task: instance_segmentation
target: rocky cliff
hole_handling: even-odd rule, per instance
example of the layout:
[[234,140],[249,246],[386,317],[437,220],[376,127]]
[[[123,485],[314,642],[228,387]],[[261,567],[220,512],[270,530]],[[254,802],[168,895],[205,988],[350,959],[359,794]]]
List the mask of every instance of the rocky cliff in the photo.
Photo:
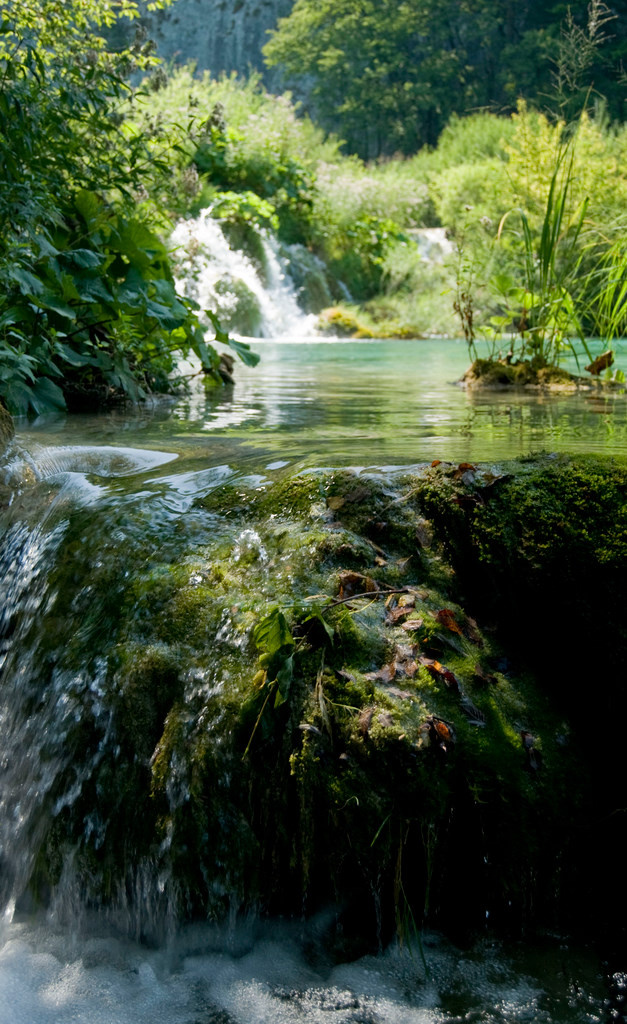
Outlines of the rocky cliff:
[[199,69],[208,69],[215,74],[234,71],[245,73],[251,69],[264,70],[261,48],[267,40],[267,32],[275,27],[278,19],[289,14],[294,0],[175,0],[171,7],[163,11],[146,14],[144,20],[151,36],[157,42],[159,56],[177,63],[196,61]]

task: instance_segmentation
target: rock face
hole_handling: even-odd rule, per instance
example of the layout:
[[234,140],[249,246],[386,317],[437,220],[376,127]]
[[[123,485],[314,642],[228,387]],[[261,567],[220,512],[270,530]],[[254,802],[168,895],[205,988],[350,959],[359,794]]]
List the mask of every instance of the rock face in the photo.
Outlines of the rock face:
[[2,452],[10,439],[12,438],[14,431],[12,418],[1,403],[0,405],[0,452]]
[[199,70],[209,69],[213,74],[235,71],[244,75],[251,69],[263,71],[264,65],[261,50],[267,39],[267,32],[275,27],[278,19],[289,14],[293,6],[293,0],[177,0],[169,9],[154,13],[146,13],[145,22],[150,34],[156,41],[159,55],[168,61],[173,59],[177,63],[196,62]]

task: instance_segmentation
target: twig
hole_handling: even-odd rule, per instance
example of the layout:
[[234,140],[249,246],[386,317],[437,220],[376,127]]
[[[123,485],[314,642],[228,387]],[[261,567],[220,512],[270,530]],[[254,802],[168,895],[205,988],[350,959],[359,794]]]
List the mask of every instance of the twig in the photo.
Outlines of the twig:
[[339,598],[331,599],[329,603],[322,610],[321,615],[330,609],[342,604],[347,604],[355,600],[365,598],[375,599],[378,597],[387,596],[393,594],[398,594],[413,593],[412,588],[408,587],[394,588],[369,591],[358,593],[345,598]]

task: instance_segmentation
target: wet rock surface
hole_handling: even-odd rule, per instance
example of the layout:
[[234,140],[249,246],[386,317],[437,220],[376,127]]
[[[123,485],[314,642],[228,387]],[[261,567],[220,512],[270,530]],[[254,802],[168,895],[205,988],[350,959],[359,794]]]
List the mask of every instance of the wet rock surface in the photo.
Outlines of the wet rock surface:
[[[324,945],[344,957],[431,922],[458,939],[490,922],[505,931],[607,923],[607,900],[621,869],[613,857],[622,804],[617,744],[602,742],[606,723],[620,721],[626,705],[619,679],[627,642],[624,620],[627,540],[627,466],[611,459],[543,456],[497,466],[436,463],[418,473],[309,472],[266,486],[223,485],[206,494],[169,534],[135,509],[67,512],[53,532],[56,557],[35,609],[22,603],[6,618],[4,788],[20,806],[23,828],[18,838],[4,836],[3,898],[62,907],[73,900],[100,907],[137,935],[152,940],[173,919],[222,918],[235,910],[308,916],[330,903],[338,908]],[[25,733],[36,756],[17,764]],[[618,906],[613,932],[622,928]]]

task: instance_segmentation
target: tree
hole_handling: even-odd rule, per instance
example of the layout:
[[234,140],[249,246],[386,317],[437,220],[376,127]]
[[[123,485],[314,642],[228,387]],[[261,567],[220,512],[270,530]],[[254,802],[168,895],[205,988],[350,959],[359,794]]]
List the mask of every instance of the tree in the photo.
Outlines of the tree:
[[136,400],[145,389],[167,388],[176,350],[195,350],[208,374],[218,377],[219,356],[206,343],[193,304],[176,296],[168,253],[153,228],[159,222],[154,198],[168,169],[167,153],[150,151],[145,136],[129,129],[123,111],[133,93],[128,76],[151,69],[156,64],[151,45],[140,36],[127,48],[115,53],[102,36],[120,17],[134,19],[140,13],[134,0],[9,0],[3,5],[0,26],[0,366],[0,398],[13,412],[42,411],[84,398],[108,400],[125,394]]
[[[451,114],[484,108],[510,112],[521,95],[545,105],[553,87],[549,55],[558,56],[562,7],[547,8],[536,0],[460,0],[297,0],[290,16],[281,20],[263,51],[268,65],[280,67],[287,81],[303,88],[312,114],[327,128],[341,132],[349,149],[366,158],[397,152],[410,154],[426,143],[433,145]],[[574,2],[572,17],[586,23],[586,2]],[[599,59],[593,69],[604,88],[610,80]],[[621,58],[625,45],[621,37],[610,54],[614,64]],[[626,0],[615,0],[622,9]]]

